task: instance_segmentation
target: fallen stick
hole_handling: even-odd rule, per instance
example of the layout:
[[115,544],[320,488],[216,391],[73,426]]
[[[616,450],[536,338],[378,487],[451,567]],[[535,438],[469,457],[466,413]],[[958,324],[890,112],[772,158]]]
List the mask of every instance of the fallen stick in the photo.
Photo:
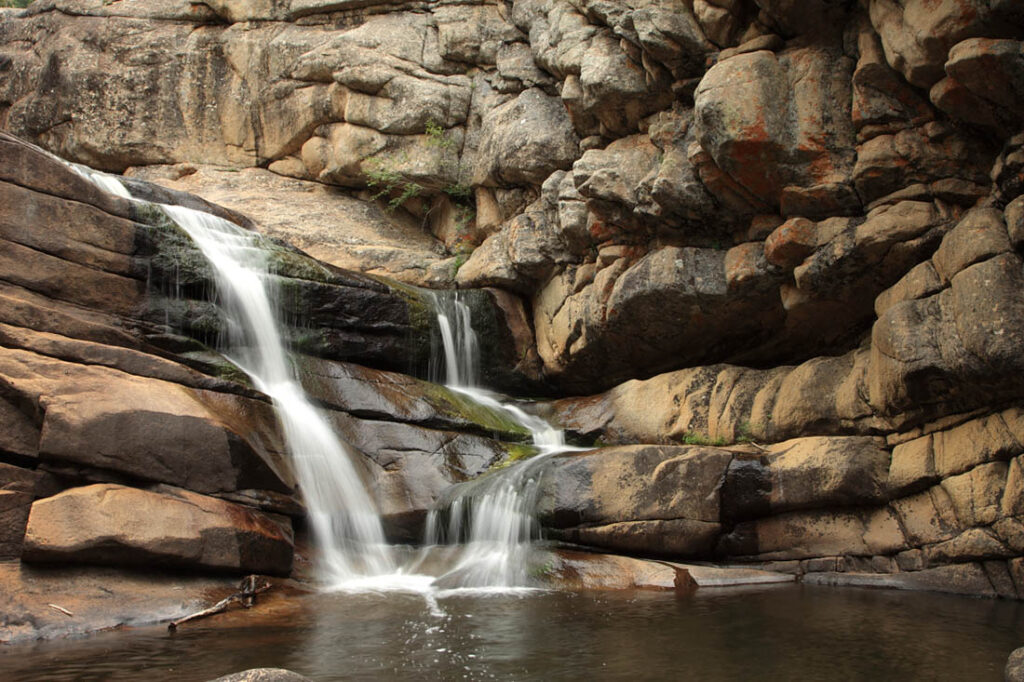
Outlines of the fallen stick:
[[257,586],[256,576],[247,576],[239,586],[240,591],[224,599],[210,607],[168,623],[168,631],[174,632],[180,624],[207,617],[225,611],[233,602],[240,602],[246,608],[252,607],[256,596],[271,589],[272,585],[267,582]]
[[64,614],[69,617],[73,617],[74,615],[72,612],[56,604],[48,603],[47,606]]

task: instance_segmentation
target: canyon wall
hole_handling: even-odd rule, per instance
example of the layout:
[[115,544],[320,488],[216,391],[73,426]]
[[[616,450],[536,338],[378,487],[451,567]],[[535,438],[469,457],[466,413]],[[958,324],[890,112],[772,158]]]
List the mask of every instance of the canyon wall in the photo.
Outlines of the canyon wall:
[[[504,385],[559,397],[542,408],[583,443],[613,446],[552,462],[541,514],[551,532],[573,542],[628,553],[760,563],[824,580],[862,580],[1011,597],[1024,596],[1022,509],[1024,285],[1024,7],[1012,0],[742,0],[288,1],[38,0],[25,11],[0,11],[0,127],[72,160],[206,198],[251,218],[253,228],[286,239],[328,264],[429,287],[491,288],[502,324],[517,331],[500,361]],[[410,486],[436,475],[431,462],[404,453],[405,434],[381,433],[373,439],[350,434],[361,449]],[[387,370],[412,371],[381,359],[402,346],[345,345],[342,331],[302,348],[324,362],[353,361]],[[7,461],[23,466],[46,420],[39,408],[16,409],[22,444],[2,446]],[[87,263],[133,280],[117,297],[70,302],[116,315],[137,315],[141,276]],[[196,293],[186,311],[167,303],[157,314],[202,341],[204,312]],[[328,285],[367,292],[395,286],[332,270]],[[51,298],[50,283],[3,273],[4,284]],[[6,153],[0,166],[24,187],[23,174]],[[432,492],[394,515],[420,515]],[[323,387],[355,370],[322,369]],[[329,330],[343,317],[328,310],[316,322]],[[64,319],[46,331],[77,338]],[[139,254],[133,245],[110,248],[129,259]],[[340,406],[353,419],[373,414]]]

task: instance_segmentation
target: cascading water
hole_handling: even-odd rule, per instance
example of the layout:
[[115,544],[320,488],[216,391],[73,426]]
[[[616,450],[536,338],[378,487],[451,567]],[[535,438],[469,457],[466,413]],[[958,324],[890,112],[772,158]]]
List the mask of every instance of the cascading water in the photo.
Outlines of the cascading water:
[[[495,395],[479,386],[479,353],[477,338],[471,324],[470,309],[456,291],[452,294],[435,294],[434,298],[444,354],[445,381],[449,388],[464,394],[481,404],[506,412],[529,430],[538,453],[532,458],[482,479],[468,494],[457,496],[442,509],[432,510],[428,516],[425,537],[426,545],[465,542],[455,568],[448,573],[458,585],[464,587],[513,587],[529,585],[528,557],[532,542],[540,538],[540,530],[533,513],[535,507],[543,461],[547,456],[568,450],[562,432],[541,419],[513,405],[502,403]],[[434,376],[440,375],[435,362]]]
[[[250,376],[256,386],[273,400],[292,459],[318,545],[320,574],[326,584],[339,586],[366,576],[378,576],[395,571],[395,564],[374,505],[354,467],[352,455],[334,433],[326,419],[308,399],[296,377],[281,340],[274,305],[274,279],[269,270],[269,250],[260,236],[214,215],[179,206],[161,205],[161,209],[193,240],[212,267],[228,332],[225,353]],[[109,193],[132,199],[126,187],[115,177],[74,164],[69,164],[75,171]]]
[[216,216],[182,207],[164,205],[162,210],[189,235],[214,269],[223,309],[229,321],[228,354],[252,379],[259,389],[272,398],[281,422],[318,544],[323,578],[329,583],[343,583],[364,575],[382,575],[395,569],[376,510],[354,467],[352,457],[317,408],[308,400],[285,353],[271,301],[272,278],[268,270],[268,250],[260,244],[260,237]]

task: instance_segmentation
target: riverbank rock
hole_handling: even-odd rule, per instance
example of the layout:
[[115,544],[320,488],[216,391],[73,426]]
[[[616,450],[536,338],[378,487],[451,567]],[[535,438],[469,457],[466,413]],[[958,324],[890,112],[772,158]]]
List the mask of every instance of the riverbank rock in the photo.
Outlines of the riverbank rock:
[[541,554],[533,559],[535,566],[534,577],[544,585],[573,590],[672,590],[681,595],[690,594],[697,590],[789,583],[795,582],[795,576],[747,568],[708,566],[639,559],[622,556],[566,550],[559,550]]
[[167,486],[144,490],[109,484],[97,484],[80,488],[73,488],[34,503],[29,516],[22,557],[27,562],[98,564],[118,566],[157,566],[219,571],[287,575],[291,572],[293,542],[290,520],[247,509],[242,506]]
[[[208,575],[204,576],[150,569],[145,571],[97,566],[50,565],[0,561],[0,604],[4,616],[0,620],[0,642],[7,644],[31,644],[39,640],[75,637],[125,627],[145,626],[183,617],[203,609],[237,592],[238,577]],[[232,627],[294,615],[301,598],[309,592],[301,583],[277,578],[263,577],[274,588],[260,596],[253,608],[242,610],[245,614],[240,619],[230,611],[206,622],[207,626]]]
[[310,678],[288,670],[279,668],[257,668],[227,675],[211,680],[211,682],[311,682]]
[[885,574],[879,585],[1020,598],[1019,462],[1023,450],[1018,408],[995,414],[937,422],[897,437],[806,437],[772,445],[611,447],[552,459],[545,469],[539,506],[541,520],[552,537],[613,551],[668,558],[739,562],[805,576],[808,580],[836,584],[872,584],[870,574]]

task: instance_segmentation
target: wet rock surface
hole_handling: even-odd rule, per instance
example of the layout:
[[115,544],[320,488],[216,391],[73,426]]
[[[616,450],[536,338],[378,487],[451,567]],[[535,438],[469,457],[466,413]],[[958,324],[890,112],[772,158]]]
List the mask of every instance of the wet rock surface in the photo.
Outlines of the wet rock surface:
[[288,670],[279,668],[257,668],[227,675],[211,680],[211,682],[309,682],[310,678]]

